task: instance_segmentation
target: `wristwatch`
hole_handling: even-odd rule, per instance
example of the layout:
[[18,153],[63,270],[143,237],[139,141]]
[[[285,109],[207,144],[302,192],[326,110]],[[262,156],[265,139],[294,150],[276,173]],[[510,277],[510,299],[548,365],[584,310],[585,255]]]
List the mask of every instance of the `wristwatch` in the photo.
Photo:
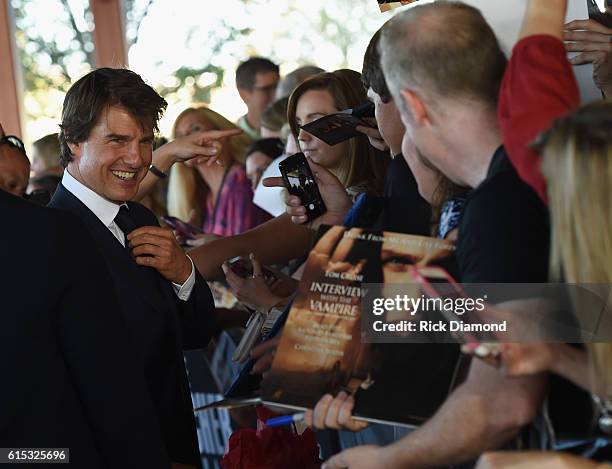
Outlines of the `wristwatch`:
[[149,171],[159,178],[162,179],[166,178],[168,175],[162,171],[152,164],[151,164],[148,169]]

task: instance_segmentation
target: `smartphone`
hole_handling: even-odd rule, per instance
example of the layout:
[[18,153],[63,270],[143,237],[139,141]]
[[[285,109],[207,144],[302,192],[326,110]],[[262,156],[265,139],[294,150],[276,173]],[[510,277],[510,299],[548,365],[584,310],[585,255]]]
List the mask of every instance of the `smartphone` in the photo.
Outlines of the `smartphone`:
[[203,234],[203,231],[201,229],[187,223],[175,217],[171,216],[162,216],[161,219],[162,221],[173,229],[177,231],[186,238],[190,239],[194,239],[196,234]]
[[[232,271],[238,275],[243,278],[252,277],[253,273],[253,267],[251,262],[248,258],[240,256],[236,256],[228,261],[229,266]],[[265,280],[277,280],[278,278],[274,272],[268,268],[262,265],[262,272]]]
[[326,207],[321,196],[314,176],[303,153],[298,153],[288,157],[278,165],[286,187],[289,193],[299,197],[307,212],[307,222],[317,218],[326,212]]

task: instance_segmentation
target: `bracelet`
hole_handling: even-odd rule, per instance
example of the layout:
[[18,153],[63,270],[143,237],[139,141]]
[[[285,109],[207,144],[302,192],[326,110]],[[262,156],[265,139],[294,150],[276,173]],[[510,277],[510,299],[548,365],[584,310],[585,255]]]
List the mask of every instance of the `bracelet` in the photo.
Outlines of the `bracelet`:
[[152,164],[151,164],[148,169],[149,171],[159,178],[162,179],[166,178],[168,175],[162,171]]

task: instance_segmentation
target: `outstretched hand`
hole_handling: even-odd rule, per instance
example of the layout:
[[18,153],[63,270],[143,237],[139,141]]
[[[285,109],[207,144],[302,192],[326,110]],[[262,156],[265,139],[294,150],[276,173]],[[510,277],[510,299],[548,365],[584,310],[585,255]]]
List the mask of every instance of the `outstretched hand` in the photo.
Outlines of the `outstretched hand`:
[[226,280],[232,291],[239,301],[252,309],[259,311],[267,311],[283,299],[272,292],[273,284],[267,282],[264,276],[262,267],[253,254],[249,257],[253,267],[253,276],[244,278],[235,273],[226,261],[222,265],[222,269],[225,275]]
[[587,20],[577,20],[569,22],[565,26],[564,38],[567,51],[580,53],[569,61],[574,65],[580,65],[590,63],[594,65],[593,79],[597,87],[601,89],[608,98],[612,97],[612,29],[611,29],[592,19]]
[[201,131],[195,132],[183,137],[179,137],[157,149],[154,154],[154,163],[158,154],[165,155],[172,157],[173,162],[184,162],[189,161],[193,164],[205,163],[211,165],[216,162],[218,157],[222,154],[224,140],[230,137],[238,135],[242,133],[242,129],[230,129],[226,130],[219,130]]

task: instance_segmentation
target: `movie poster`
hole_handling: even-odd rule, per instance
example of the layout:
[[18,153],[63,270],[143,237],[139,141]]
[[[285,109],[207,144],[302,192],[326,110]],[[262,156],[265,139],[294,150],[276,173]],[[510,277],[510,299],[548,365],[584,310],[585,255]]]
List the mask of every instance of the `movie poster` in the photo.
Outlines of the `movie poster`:
[[[374,421],[393,421],[412,425],[427,418],[446,397],[457,360],[457,346],[453,344],[366,344],[361,341],[361,308],[362,284],[377,284],[383,296],[386,284],[406,284],[406,288],[414,287],[415,295],[420,288],[409,273],[409,266],[438,264],[450,270],[454,260],[452,242],[426,237],[335,226],[322,229],[318,241],[309,255],[300,286],[300,291],[289,314],[272,367],[262,383],[264,401],[278,403],[294,408],[312,408],[324,393],[336,394],[343,390],[354,395],[357,403],[355,412]],[[402,385],[398,375],[401,369],[408,383],[420,375],[418,384]],[[384,395],[397,396],[402,402],[392,404]],[[402,418],[398,416],[398,407],[403,408],[410,402],[410,409],[406,408]],[[396,352],[401,346],[401,356]],[[377,395],[385,402],[378,402]],[[413,399],[407,399],[412,391]]]

